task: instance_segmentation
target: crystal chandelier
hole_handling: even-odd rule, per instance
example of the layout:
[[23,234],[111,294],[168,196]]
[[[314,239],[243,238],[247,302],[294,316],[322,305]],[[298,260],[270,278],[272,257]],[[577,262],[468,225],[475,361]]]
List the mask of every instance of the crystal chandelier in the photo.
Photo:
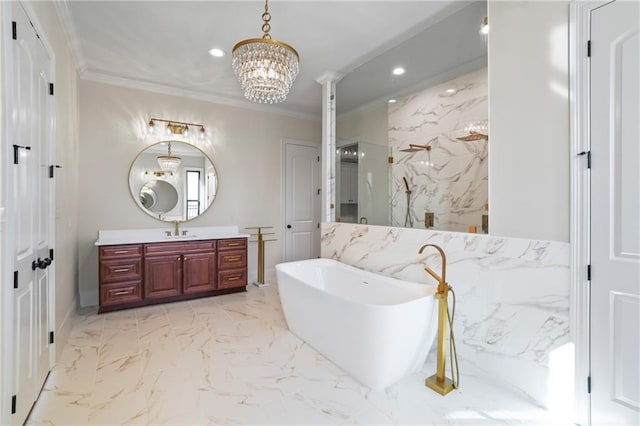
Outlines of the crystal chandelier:
[[263,34],[262,38],[243,40],[235,45],[232,52],[232,64],[234,72],[239,81],[244,92],[244,97],[253,102],[273,104],[284,101],[290,89],[298,74],[299,68],[299,56],[296,50],[288,44],[272,39],[269,33],[271,16],[268,10],[268,0],[265,0],[265,11],[262,15],[263,24],[262,28]]
[[181,163],[181,157],[171,156],[171,144],[169,141],[168,146],[168,156],[158,156],[157,161],[161,170],[167,173],[175,173],[179,167]]

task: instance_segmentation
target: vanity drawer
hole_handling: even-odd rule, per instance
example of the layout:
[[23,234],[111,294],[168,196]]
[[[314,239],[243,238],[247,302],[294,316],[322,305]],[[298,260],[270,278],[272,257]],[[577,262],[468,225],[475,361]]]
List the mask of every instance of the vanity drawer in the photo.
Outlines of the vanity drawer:
[[228,251],[222,251],[218,252],[218,269],[222,269],[241,268],[246,267],[247,262],[246,255],[246,250],[232,250]]
[[180,253],[207,252],[215,252],[216,248],[216,240],[207,240],[205,241],[173,242],[146,244],[144,246],[144,252],[145,256],[154,255],[158,255]]
[[246,269],[228,269],[230,270],[219,271],[218,276],[218,288],[221,289],[239,287],[245,287],[247,284],[247,273]]
[[122,258],[127,257],[138,257],[142,255],[142,245],[138,244],[139,245],[128,245],[108,246],[104,246],[100,247],[99,255],[101,260],[110,259]]
[[99,261],[100,269],[100,282],[130,281],[142,278],[141,272],[142,260],[139,258],[134,258],[130,259],[104,260]]
[[228,239],[218,240],[218,250],[232,250],[237,249],[246,248],[247,244],[247,238],[238,238],[236,239]]
[[124,282],[100,285],[100,307],[142,301],[141,280]]

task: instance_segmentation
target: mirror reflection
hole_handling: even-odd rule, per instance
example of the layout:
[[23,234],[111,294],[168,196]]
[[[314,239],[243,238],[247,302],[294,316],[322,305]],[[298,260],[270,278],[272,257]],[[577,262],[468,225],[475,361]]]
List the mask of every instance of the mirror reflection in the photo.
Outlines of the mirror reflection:
[[[486,1],[458,4],[430,23],[416,35],[357,68],[338,83],[336,91],[336,142],[335,163],[336,185],[336,220],[345,222],[467,232],[488,233],[488,138],[487,36],[480,30],[487,14]],[[395,70],[403,67],[404,73]]]
[[202,214],[211,204],[216,196],[217,188],[217,175],[213,163],[201,150],[194,146],[183,142],[175,141],[163,141],[148,147],[135,158],[129,171],[129,184],[131,195],[138,206],[146,213],[157,219],[168,222],[190,220]]

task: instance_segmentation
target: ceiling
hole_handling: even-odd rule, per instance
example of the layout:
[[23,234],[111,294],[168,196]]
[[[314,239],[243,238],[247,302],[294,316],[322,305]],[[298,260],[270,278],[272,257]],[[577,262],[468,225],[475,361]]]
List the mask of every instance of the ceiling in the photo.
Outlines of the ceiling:
[[[317,80],[330,75],[344,75],[420,32],[426,27],[470,4],[465,1],[270,1],[272,38],[291,44],[300,54],[300,73],[286,101],[276,105],[258,105],[245,100],[231,68],[231,51],[235,43],[248,38],[260,38],[264,1],[74,1],[66,0],[55,4],[72,49],[82,79],[104,82],[244,107],[268,110],[318,119],[321,115],[321,87]],[[213,47],[222,48],[227,54],[221,58],[214,58],[207,53]]]

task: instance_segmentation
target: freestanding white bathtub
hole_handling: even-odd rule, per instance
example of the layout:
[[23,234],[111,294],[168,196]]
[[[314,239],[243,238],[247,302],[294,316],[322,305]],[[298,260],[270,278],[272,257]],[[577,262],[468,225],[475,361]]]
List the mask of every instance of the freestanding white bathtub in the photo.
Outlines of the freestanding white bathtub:
[[437,307],[434,296],[437,286],[402,281],[367,272],[331,259],[313,259],[275,265],[281,301],[286,320],[291,331],[363,384],[374,389],[383,389],[421,368],[434,340],[437,330]]

